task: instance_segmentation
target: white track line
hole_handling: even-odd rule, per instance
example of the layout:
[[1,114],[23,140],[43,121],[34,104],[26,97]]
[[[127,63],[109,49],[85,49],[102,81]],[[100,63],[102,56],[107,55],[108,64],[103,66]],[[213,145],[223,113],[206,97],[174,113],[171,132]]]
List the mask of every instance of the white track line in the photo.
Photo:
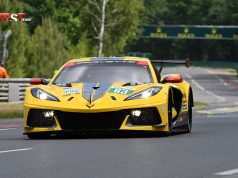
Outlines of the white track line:
[[219,77],[218,78],[218,73],[215,72],[207,69],[206,71],[211,74],[215,76],[224,86],[228,86],[228,83],[224,81],[224,80]]
[[206,117],[211,118],[227,118],[231,117],[234,118],[234,115],[206,115]]
[[3,153],[18,152],[21,151],[26,151],[34,149],[32,148],[22,148],[24,149],[20,149],[10,150],[0,151],[0,154]]
[[0,131],[4,131],[18,129],[16,128],[8,128],[4,129],[0,129]]
[[221,172],[217,173],[213,174],[215,175],[224,176],[230,176],[236,174],[238,174],[238,168],[236,169],[234,169]]
[[191,75],[187,74],[186,73],[186,77],[190,79],[192,83],[193,84],[198,88],[204,92],[205,92],[210,95],[216,98],[221,102],[224,102],[225,100],[225,98],[217,95],[209,91],[205,90],[206,89],[202,87],[198,82],[193,79]]

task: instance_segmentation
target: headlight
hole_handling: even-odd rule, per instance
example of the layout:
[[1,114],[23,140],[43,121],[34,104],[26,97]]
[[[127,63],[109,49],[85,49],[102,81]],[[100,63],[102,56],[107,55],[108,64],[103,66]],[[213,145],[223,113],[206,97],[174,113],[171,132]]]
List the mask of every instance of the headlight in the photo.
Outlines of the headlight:
[[42,100],[58,101],[59,101],[59,99],[52,95],[46,92],[41,89],[37,88],[32,88],[31,90],[31,94],[35,97]]
[[145,90],[138,93],[132,95],[126,98],[125,100],[141,99],[150,97],[155,95],[160,92],[160,89],[161,91],[162,87],[152,87],[150,88]]

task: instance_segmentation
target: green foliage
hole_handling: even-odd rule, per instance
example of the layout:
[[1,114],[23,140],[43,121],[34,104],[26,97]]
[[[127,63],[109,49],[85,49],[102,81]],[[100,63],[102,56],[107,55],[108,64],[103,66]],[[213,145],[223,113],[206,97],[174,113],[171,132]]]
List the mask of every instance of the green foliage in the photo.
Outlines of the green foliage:
[[[28,40],[29,36],[28,28],[26,24],[23,22],[15,22],[1,21],[0,25],[0,29],[4,32],[4,31],[11,30],[12,33],[8,41],[8,47],[9,57],[7,61],[7,70],[10,77],[24,77],[26,76],[24,70],[25,70],[26,58],[25,54],[26,48],[26,44]],[[2,12],[12,12],[10,11],[17,12],[22,12],[25,6],[24,3],[20,2],[16,0],[11,0],[13,1],[0,1],[0,9],[2,9],[1,13]],[[1,58],[2,56],[2,48],[1,49]],[[0,42],[3,43],[3,41]],[[1,46],[2,47],[2,43]]]
[[69,54],[70,58],[75,58],[84,57],[93,56],[94,52],[95,54],[96,49],[95,49],[90,45],[90,41],[87,37],[87,33],[85,31],[81,36],[77,44],[73,47],[71,47],[71,51],[70,49]]
[[[122,0],[116,0],[114,6],[115,10],[118,6],[119,8],[118,13],[111,17],[108,21],[109,24],[116,24],[109,28],[108,33],[105,40],[106,42],[105,54],[111,56],[116,55],[120,55],[124,52],[124,48],[129,44],[139,37],[140,32],[138,28],[140,21],[139,17],[140,13],[143,9],[143,1],[141,0],[132,0],[128,1]],[[117,21],[114,20],[117,19]]]
[[15,118],[22,118],[23,116],[23,103],[0,103],[0,119]]
[[9,28],[10,30],[11,28],[12,34],[9,39],[8,43],[9,57],[7,61],[7,70],[9,74],[9,76],[13,78],[20,77],[25,77],[26,75],[25,70],[27,70],[26,62],[27,62],[26,56],[26,52],[27,48],[26,45],[29,39],[29,34],[28,29],[25,23],[23,22],[19,23],[21,24],[14,23],[13,22]]
[[[142,15],[143,23],[146,24],[155,24],[178,25],[238,25],[238,1],[236,0],[164,0],[145,0],[144,3],[145,9]],[[152,52],[155,58],[184,58],[189,56],[193,59],[197,59],[206,61],[209,60],[224,60],[228,59],[233,60],[237,60],[238,56],[238,41],[212,40],[171,40],[155,39],[153,40],[141,39],[138,44],[130,47],[130,50],[135,51],[148,52]]]
[[226,3],[226,10],[225,15],[227,22],[227,24],[238,25],[238,1],[236,0],[227,0]]
[[[10,29],[13,32],[8,41],[9,57],[7,63],[7,67],[10,77],[31,77],[35,76],[44,77],[51,77],[54,71],[68,59],[89,56],[96,56],[98,53],[98,31],[100,27],[100,23],[94,16],[100,16],[100,10],[93,3],[97,2],[100,7],[102,0],[29,0],[25,1],[13,0],[0,0],[0,6],[1,12],[24,12],[33,20],[30,22],[0,22],[0,31],[5,31]],[[238,25],[238,0],[131,0],[110,0],[106,8],[106,20],[105,33],[103,38],[104,44],[104,48],[103,52],[105,56],[112,56],[123,55],[129,51],[146,52],[151,52],[155,58],[182,58],[189,56],[193,59],[238,59],[238,41],[233,41],[187,40],[139,39],[140,31],[138,27],[141,24],[166,24],[171,25],[175,24],[202,25]]]
[[143,23],[148,24],[164,24],[165,22],[164,23],[165,18],[168,14],[169,13],[168,4],[167,0],[145,0],[144,3],[144,5],[145,7],[141,17],[143,19]]
[[83,0],[56,0],[58,1],[52,0],[29,0],[25,2],[27,8],[26,9],[26,13],[34,19],[30,26],[31,31],[33,31],[41,22],[43,18],[53,18],[57,21],[59,29],[65,33],[67,34],[69,40],[74,44],[76,44],[79,39],[81,35],[80,31],[78,30],[80,26],[80,17],[79,19],[80,12],[82,8],[81,5],[81,1]]
[[[106,21],[104,41],[105,42],[104,47],[104,56],[110,56],[121,55],[124,51],[125,46],[137,38],[139,33],[138,24],[139,26],[139,15],[143,7],[143,0],[129,0],[131,1],[119,0],[115,1],[111,0],[108,4],[106,10]],[[81,22],[81,26],[80,31],[82,32],[86,31],[91,42],[91,47],[98,48],[98,32],[100,29],[100,21],[96,18],[100,16],[100,12],[96,6],[91,4],[89,1],[84,1],[81,16],[80,15]],[[100,8],[102,1],[97,1]],[[97,53],[93,54],[96,55]]]
[[56,70],[67,60],[66,57],[66,42],[65,35],[61,32],[60,32],[56,23],[50,19],[43,19],[42,21],[42,25],[38,26],[35,30],[34,34],[31,37],[28,44],[27,56],[28,62],[27,60],[28,66],[26,72],[27,72],[27,76],[33,76],[48,77],[52,77],[54,70]]

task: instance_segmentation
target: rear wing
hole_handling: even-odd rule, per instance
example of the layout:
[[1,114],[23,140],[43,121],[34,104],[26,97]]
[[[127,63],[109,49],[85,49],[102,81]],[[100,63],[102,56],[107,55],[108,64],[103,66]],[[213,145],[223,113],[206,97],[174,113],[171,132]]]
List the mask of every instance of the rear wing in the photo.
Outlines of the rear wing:
[[190,66],[190,61],[188,57],[187,59],[183,60],[151,60],[152,63],[160,63],[161,65],[160,70],[159,68],[159,73],[161,73],[164,65],[164,63],[170,64],[174,64],[185,65],[188,69]]

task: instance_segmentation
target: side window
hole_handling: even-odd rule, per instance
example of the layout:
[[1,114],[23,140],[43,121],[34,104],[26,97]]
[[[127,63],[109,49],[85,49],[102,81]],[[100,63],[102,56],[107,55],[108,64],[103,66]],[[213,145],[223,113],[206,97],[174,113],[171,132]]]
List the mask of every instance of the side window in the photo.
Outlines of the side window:
[[161,80],[161,76],[158,70],[154,64],[152,64],[153,67],[158,81],[160,84]]

